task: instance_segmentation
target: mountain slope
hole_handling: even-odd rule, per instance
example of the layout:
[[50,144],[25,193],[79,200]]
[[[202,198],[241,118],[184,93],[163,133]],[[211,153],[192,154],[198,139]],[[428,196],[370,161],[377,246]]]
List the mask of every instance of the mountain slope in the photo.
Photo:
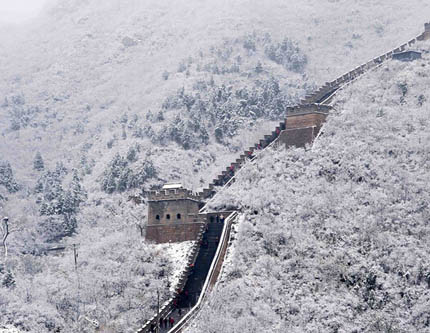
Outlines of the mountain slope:
[[430,299],[429,235],[430,174],[429,163],[429,133],[430,115],[428,86],[429,82],[429,43],[422,44],[424,59],[410,63],[392,61],[354,83],[339,93],[334,103],[335,108],[323,128],[323,134],[310,149],[274,150],[266,152],[262,158],[240,175],[236,183],[217,199],[213,206],[234,205],[244,209],[245,218],[238,228],[235,244],[221,282],[191,332],[215,332],[221,324],[227,332],[233,332],[240,326],[242,332],[268,331],[275,332],[428,332],[430,323],[429,303]]
[[[169,2],[128,0],[108,1],[69,0],[52,2],[39,19],[26,26],[0,28],[0,187],[0,214],[9,216],[12,224],[21,230],[8,237],[10,257],[0,273],[9,286],[0,289],[4,302],[1,309],[2,320],[26,328],[83,330],[86,324],[76,319],[76,308],[80,307],[71,263],[73,242],[80,244],[78,267],[92,276],[84,287],[85,310],[81,312],[119,330],[134,330],[153,310],[158,275],[172,276],[177,269],[170,255],[144,242],[140,232],[145,225],[146,205],[135,205],[128,197],[139,194],[145,202],[145,191],[169,181],[180,181],[194,190],[202,187],[241,151],[272,129],[287,105],[292,104],[319,84],[417,35],[427,19],[429,4],[425,0],[401,1],[359,1],[277,1],[182,1]],[[135,260],[148,269],[144,273],[154,278],[149,286],[134,288],[142,273],[140,269],[128,272]],[[46,249],[59,243],[68,249],[57,257],[46,255]],[[102,290],[107,285],[114,290],[94,299],[90,290]],[[135,315],[135,298],[145,305],[141,316]],[[47,271],[53,271],[52,285],[47,285],[43,278]],[[31,282],[39,293],[27,294]],[[115,249],[115,256],[109,257],[109,248]],[[61,290],[61,301],[55,298]]]

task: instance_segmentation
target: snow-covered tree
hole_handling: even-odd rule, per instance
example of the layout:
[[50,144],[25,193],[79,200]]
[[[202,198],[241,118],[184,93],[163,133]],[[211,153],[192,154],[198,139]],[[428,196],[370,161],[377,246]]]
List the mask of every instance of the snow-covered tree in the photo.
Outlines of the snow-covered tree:
[[17,182],[15,181],[12,169],[10,164],[8,161],[4,161],[0,160],[0,185],[4,186],[10,193],[13,193],[19,190],[19,186]]
[[33,164],[33,169],[37,171],[42,171],[44,168],[44,162],[42,156],[40,152],[37,152],[34,159]]

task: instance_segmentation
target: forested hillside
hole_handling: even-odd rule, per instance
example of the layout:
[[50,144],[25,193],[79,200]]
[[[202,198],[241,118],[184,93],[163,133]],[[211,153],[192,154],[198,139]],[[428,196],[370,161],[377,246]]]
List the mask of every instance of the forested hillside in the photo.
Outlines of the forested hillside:
[[217,332],[220,326],[227,332],[235,332],[239,326],[242,332],[268,331],[273,332],[430,332],[430,293],[429,238],[430,170],[429,157],[430,127],[429,86],[430,43],[420,44],[425,58],[411,63],[393,61],[360,79],[337,95],[334,109],[315,144],[307,149],[267,150],[262,157],[238,176],[237,182],[213,203],[214,207],[235,206],[243,210],[245,215],[238,226],[235,242],[221,281],[196,322],[200,324],[189,332]]
[[[83,317],[98,319],[105,329],[132,331],[154,312],[156,287],[166,286],[162,298],[167,297],[168,284],[181,268],[182,261],[175,261],[177,253],[187,251],[189,245],[170,245],[169,251],[143,241],[146,214],[145,191],[171,181],[179,181],[193,190],[201,188],[243,149],[273,130],[273,124],[283,117],[284,110],[320,84],[420,34],[430,6],[425,0],[401,1],[334,1],[298,0],[286,2],[281,0],[185,1],[168,2],[128,0],[108,1],[68,0],[52,1],[37,20],[19,27],[0,26],[0,216],[8,216],[11,233],[7,239],[9,253],[6,261],[2,250],[0,273],[0,324],[10,324],[24,330],[77,332],[93,329]],[[76,274],[73,259],[73,244],[77,244],[79,255]],[[65,250],[54,253],[48,249],[64,246]],[[144,203],[137,205],[131,196],[138,196]]]

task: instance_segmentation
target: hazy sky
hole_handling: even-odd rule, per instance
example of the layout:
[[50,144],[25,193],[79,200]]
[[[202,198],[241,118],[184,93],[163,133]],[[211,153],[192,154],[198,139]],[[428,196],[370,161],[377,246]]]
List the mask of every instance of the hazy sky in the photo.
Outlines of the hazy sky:
[[0,0],[0,22],[13,22],[19,23],[35,16],[38,14],[43,6],[48,0]]

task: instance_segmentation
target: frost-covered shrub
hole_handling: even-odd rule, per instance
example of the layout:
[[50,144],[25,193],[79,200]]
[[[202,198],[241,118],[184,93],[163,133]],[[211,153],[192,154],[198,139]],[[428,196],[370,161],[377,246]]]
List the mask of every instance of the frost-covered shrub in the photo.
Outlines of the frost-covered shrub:
[[25,101],[22,96],[15,96],[12,101],[8,108],[9,109],[10,127],[13,130],[18,130],[22,128],[25,128],[29,126],[36,127],[43,125],[43,121],[37,121],[37,115],[41,113],[41,109],[37,106],[29,106],[25,105]]
[[44,216],[39,220],[38,225],[38,232],[42,235],[42,239],[46,242],[56,242],[60,241],[63,237],[72,236],[76,232],[77,226],[77,221],[75,215],[62,215],[54,214],[52,215]]
[[137,159],[137,155],[138,147],[133,146],[131,147],[130,147],[127,153],[126,157],[129,162],[135,162]]
[[243,48],[244,48],[250,52],[254,52],[257,50],[256,41],[256,35],[254,34],[247,34],[243,39]]

